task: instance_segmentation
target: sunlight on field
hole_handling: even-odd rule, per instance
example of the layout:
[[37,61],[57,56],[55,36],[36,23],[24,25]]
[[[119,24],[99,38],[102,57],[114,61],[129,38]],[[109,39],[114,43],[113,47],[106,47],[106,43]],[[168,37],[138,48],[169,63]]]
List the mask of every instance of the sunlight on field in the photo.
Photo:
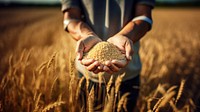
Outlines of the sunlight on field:
[[[35,112],[41,111],[45,112],[50,110],[58,112],[74,112],[83,110],[90,111],[95,111],[96,108],[92,108],[93,92],[88,93],[88,99],[87,108],[83,109],[79,104],[78,98],[81,85],[84,79],[80,80],[80,81],[74,76],[76,72],[73,65],[75,41],[71,39],[69,35],[62,30],[62,14],[59,8],[20,8],[16,9],[6,8],[0,10],[0,88],[0,112],[12,112],[16,111]],[[184,112],[193,112],[199,102],[200,94],[199,88],[200,84],[200,29],[199,25],[200,21],[199,9],[169,9],[159,8],[154,10],[153,17],[154,21],[154,25],[152,29],[141,41],[141,47],[140,51],[143,67],[141,74],[141,81],[140,94],[135,111],[146,112],[146,111],[151,112],[155,111],[168,112],[181,110]],[[104,111],[110,112],[113,108],[111,104],[113,105],[114,93],[111,87],[110,89],[111,92],[106,95],[107,101],[105,97],[106,106],[104,106]],[[124,99],[122,97],[117,106],[119,111],[123,107],[123,103],[127,100],[124,95]]]

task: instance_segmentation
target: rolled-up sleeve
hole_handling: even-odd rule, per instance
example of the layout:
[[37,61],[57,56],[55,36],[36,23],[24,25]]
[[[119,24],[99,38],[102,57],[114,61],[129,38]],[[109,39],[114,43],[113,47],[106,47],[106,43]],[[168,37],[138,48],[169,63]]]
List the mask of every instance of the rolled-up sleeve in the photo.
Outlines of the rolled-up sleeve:
[[70,8],[74,8],[75,7],[80,9],[80,0],[61,0],[62,5],[61,10],[63,12]]
[[152,7],[153,9],[155,5],[155,0],[137,0],[137,3],[140,4],[148,5]]

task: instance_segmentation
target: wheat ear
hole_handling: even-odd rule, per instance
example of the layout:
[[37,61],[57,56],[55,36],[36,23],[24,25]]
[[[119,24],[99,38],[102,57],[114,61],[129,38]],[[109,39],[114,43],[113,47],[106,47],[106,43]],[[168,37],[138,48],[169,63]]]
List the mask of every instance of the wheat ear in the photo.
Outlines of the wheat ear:
[[176,98],[175,105],[177,103],[181,96],[185,85],[186,80],[184,79],[182,80],[181,81],[181,82],[178,93]]
[[114,105],[115,95],[114,96],[115,92],[114,87],[112,87],[111,90],[110,97],[108,99],[107,105],[105,107],[103,111],[104,112],[113,112],[111,111],[115,109]]
[[154,112],[158,107],[162,101],[164,97],[161,97],[154,106],[153,109]]
[[76,93],[76,99],[77,101],[81,90],[81,88],[82,84],[85,78],[86,77],[82,77],[79,81]]
[[39,106],[38,106],[42,93],[39,93],[39,94],[35,102],[35,107],[33,112],[37,112],[39,110]]
[[109,81],[106,86],[107,93],[109,93],[111,86],[113,82],[113,75],[112,75],[109,80]]
[[56,51],[48,62],[47,64],[47,68],[51,68],[50,67],[53,63],[55,61],[56,53],[57,55]]
[[94,101],[94,86],[93,86],[89,94],[88,99],[88,112],[94,112],[94,103],[93,105]]
[[163,107],[173,98],[173,96],[177,93],[173,91],[167,94],[165,94],[164,98],[160,104],[160,105],[158,106]]
[[42,112],[46,112],[51,109],[59,106],[63,104],[65,104],[65,102],[63,101],[59,101],[52,103],[46,106],[42,111]]
[[[131,93],[125,93],[121,98],[118,103],[117,110],[117,112],[120,112],[121,111],[121,107],[122,107],[124,103],[127,98],[127,96]],[[127,110],[126,106],[124,109],[125,110]]]

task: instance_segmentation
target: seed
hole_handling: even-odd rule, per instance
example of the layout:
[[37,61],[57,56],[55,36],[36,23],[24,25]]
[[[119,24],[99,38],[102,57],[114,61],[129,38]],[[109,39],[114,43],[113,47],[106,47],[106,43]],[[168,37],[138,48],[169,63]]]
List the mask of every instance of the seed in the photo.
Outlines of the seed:
[[114,44],[107,42],[103,41],[105,42],[100,42],[95,45],[85,56],[85,58],[89,58],[94,59],[102,63],[106,62],[104,61],[115,60],[124,60],[126,59],[124,53],[123,55],[120,51]]

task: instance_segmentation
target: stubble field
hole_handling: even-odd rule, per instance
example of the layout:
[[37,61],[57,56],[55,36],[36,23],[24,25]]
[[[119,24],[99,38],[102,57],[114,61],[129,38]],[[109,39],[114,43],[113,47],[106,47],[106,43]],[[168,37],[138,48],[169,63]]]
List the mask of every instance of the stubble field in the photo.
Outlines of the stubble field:
[[[0,11],[0,112],[16,112],[21,111],[26,112],[51,111],[60,112],[65,111],[70,112],[81,111],[96,111],[91,104],[93,100],[92,92],[88,93],[88,99],[87,108],[83,109],[78,103],[77,94],[80,93],[80,86],[82,82],[75,77],[75,70],[73,65],[75,41],[71,39],[69,35],[63,31],[62,20],[62,14],[59,8],[28,8],[1,8]],[[141,46],[140,53],[143,65],[141,76],[141,81],[140,94],[135,111],[146,112],[169,112],[173,111],[178,112],[191,112],[200,110],[199,106],[200,90],[199,91],[200,83],[200,14],[199,16],[200,9],[190,8],[185,9],[177,8],[156,8],[153,13],[154,25],[152,29],[141,41]],[[110,112],[115,107],[110,107],[112,103],[112,90],[107,96],[104,111]],[[125,97],[121,100],[122,104],[118,103],[118,112],[122,109],[123,105],[126,101]]]

